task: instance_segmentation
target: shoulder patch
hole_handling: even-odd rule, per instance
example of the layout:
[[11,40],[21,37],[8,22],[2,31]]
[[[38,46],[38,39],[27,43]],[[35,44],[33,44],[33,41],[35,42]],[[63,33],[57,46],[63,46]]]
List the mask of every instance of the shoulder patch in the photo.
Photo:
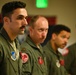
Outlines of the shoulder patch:
[[22,63],[26,63],[27,62],[29,57],[28,56],[26,53],[21,53],[20,51],[20,56],[22,60]]
[[65,56],[69,53],[69,49],[67,48],[65,48],[62,53],[63,56]]

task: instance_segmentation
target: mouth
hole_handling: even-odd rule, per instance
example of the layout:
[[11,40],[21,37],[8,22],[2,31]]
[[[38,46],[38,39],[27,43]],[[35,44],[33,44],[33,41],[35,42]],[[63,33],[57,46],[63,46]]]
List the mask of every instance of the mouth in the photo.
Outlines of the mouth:
[[25,30],[25,26],[22,26],[20,29],[24,31]]
[[63,44],[62,47],[63,48],[67,45],[65,44]]

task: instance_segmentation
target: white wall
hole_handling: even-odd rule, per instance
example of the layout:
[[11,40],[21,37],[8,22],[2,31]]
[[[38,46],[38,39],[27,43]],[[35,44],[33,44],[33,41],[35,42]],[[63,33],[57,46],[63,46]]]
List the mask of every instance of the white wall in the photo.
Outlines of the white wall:
[[[36,8],[35,4],[35,0],[22,0],[20,1],[26,2],[27,6],[27,10],[29,15],[34,15],[38,14],[46,16],[56,16],[57,18],[57,24],[62,23],[60,24],[64,24],[70,27],[72,32],[71,35],[71,37],[68,44],[69,45],[75,42],[76,40],[76,34],[75,36],[76,30],[76,0],[48,0],[48,7],[44,9],[40,9]],[[0,3],[0,8],[1,10],[1,6],[5,3],[9,1],[15,1],[13,0],[1,0]]]

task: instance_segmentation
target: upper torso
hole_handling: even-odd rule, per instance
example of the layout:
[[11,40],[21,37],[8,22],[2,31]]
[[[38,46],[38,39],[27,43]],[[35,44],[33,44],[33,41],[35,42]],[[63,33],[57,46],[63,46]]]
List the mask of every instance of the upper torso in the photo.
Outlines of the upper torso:
[[[47,56],[47,61],[48,67],[49,75],[68,75],[65,70],[64,65],[64,61],[62,55],[58,52],[59,53],[55,53],[50,44],[50,42],[48,42],[46,46],[43,47],[45,52],[46,58]],[[61,62],[61,63],[60,64],[60,62]]]
[[73,44],[67,48],[68,52],[68,54],[64,55],[65,63],[65,67],[70,74],[72,75],[76,75],[76,43]]
[[26,53],[29,57],[27,61],[28,62],[23,63],[23,66],[27,68],[24,68],[23,73],[23,75],[26,75],[24,74],[29,75],[27,74],[32,75],[47,75],[47,71],[46,60],[46,56],[45,58],[41,45],[40,48],[37,48],[30,38],[28,37],[24,43],[22,45],[22,52],[26,52]]
[[[0,31],[0,75],[20,75],[20,71],[21,65],[20,67],[21,62],[19,58],[18,59],[14,58],[16,55],[16,53],[18,53],[17,54],[19,57],[19,43],[16,41],[15,41],[17,49],[17,52],[16,51],[15,53],[15,51],[13,47],[11,45],[9,41],[9,40],[8,36],[4,30],[3,29],[1,33]],[[13,54],[14,52],[14,56]]]

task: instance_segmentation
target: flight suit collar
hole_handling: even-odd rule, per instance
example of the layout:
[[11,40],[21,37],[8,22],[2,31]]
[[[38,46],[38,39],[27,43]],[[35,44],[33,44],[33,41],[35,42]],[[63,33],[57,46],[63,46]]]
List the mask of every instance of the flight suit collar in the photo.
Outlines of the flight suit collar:
[[28,44],[36,50],[39,50],[43,56],[43,52],[42,47],[39,43],[39,49],[32,40],[29,35],[28,35],[26,39],[26,42],[28,42]]
[[53,53],[56,55],[60,55],[60,53],[57,49],[57,52],[54,51],[50,42],[50,40],[47,44],[48,49]]
[[54,51],[52,47],[50,42],[48,42],[47,45],[48,49],[55,55],[57,56],[55,57],[57,57],[59,61],[63,59],[63,57],[59,51],[57,49],[57,52]]
[[[8,34],[4,28],[2,28],[0,32],[3,37],[10,43],[12,43],[13,42],[8,35]],[[19,43],[17,39],[14,40],[16,44],[17,49],[19,47]]]
[[10,42],[12,42],[12,41],[8,35],[8,34],[4,28],[2,28],[0,32],[2,36]]
[[[32,47],[37,48],[37,47],[33,41],[32,40],[30,36],[28,35],[26,39],[26,43],[27,41]],[[38,46],[41,47],[41,45]]]

